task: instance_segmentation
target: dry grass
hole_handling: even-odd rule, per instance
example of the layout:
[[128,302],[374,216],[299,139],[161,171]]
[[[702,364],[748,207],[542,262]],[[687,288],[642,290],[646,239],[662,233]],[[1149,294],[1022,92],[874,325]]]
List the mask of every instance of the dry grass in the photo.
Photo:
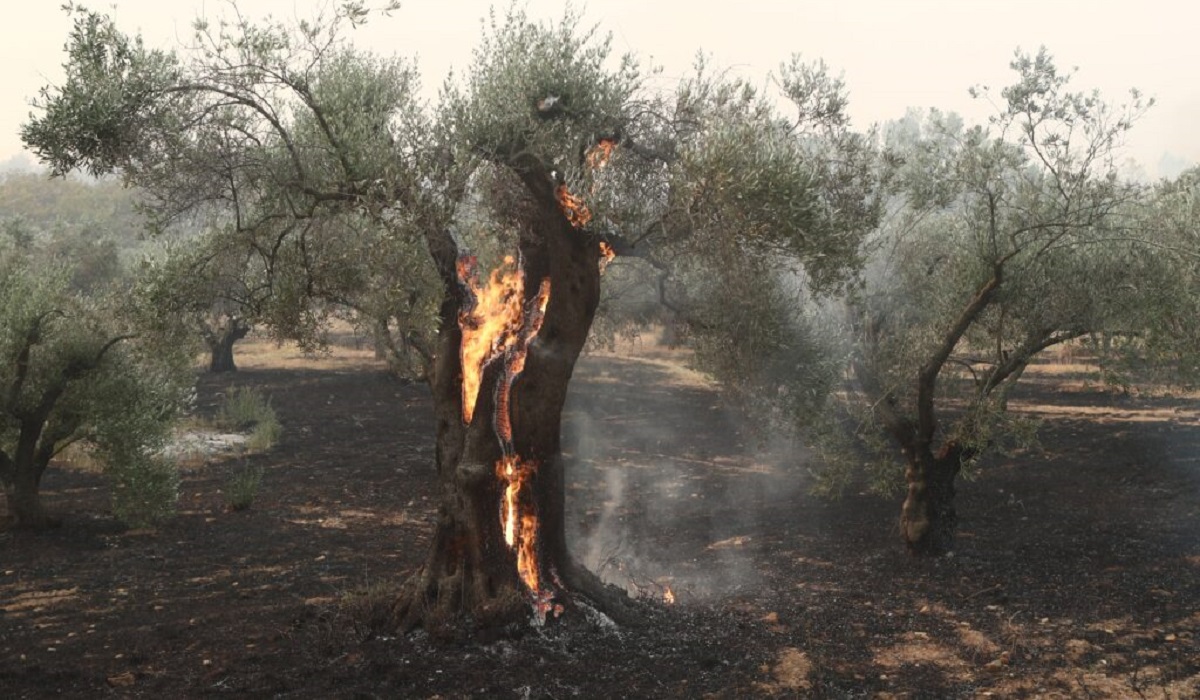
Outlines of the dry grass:
[[[689,368],[693,353],[690,349],[668,344],[664,339],[665,329],[657,326],[648,329],[635,338],[617,338],[612,349],[593,350],[580,359],[585,362],[588,355],[600,358],[619,358],[640,363],[662,371],[667,375],[661,379],[672,385],[687,387],[700,387],[707,388],[713,386],[713,380],[704,374]],[[627,377],[612,378],[613,382],[626,381]],[[606,381],[605,373],[601,370],[599,381]]]
[[[314,353],[306,352],[294,342],[278,343],[265,336],[254,333],[234,347],[235,361],[239,369],[252,370],[281,369],[303,369],[344,372],[366,370],[385,370],[387,366],[384,360],[376,359],[370,339],[357,334],[347,325],[339,324],[331,331],[327,349]],[[207,364],[207,356],[201,360]]]

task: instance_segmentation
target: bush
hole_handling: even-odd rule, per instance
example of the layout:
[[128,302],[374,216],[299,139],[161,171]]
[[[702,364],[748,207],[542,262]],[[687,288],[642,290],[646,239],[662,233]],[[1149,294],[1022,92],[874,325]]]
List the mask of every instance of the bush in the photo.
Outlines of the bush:
[[252,451],[264,451],[273,446],[278,440],[282,432],[282,428],[268,399],[255,389],[244,387],[232,388],[220,406],[215,421],[217,427],[227,430],[250,431],[247,447]]
[[138,455],[129,458],[110,462],[107,472],[111,482],[113,511],[117,518],[131,527],[149,527],[173,515],[178,497],[180,481],[177,469],[173,463],[163,458],[147,455]]
[[282,432],[282,428],[280,424],[274,417],[273,411],[271,417],[256,424],[247,441],[247,446],[250,451],[257,452],[265,451],[278,442]]
[[259,392],[253,388],[243,387],[233,387],[226,393],[215,418],[215,424],[222,429],[238,431],[246,431],[251,429],[258,423],[267,418],[274,419],[274,412],[268,400]]
[[392,632],[394,625],[393,613],[395,602],[400,594],[400,589],[395,583],[382,582],[369,584],[362,588],[344,593],[339,602],[339,611],[350,623],[358,639],[370,639],[379,634]]
[[232,511],[240,511],[248,509],[255,501],[262,479],[264,472],[263,468],[258,466],[246,466],[232,475],[225,484],[224,495],[227,508]]

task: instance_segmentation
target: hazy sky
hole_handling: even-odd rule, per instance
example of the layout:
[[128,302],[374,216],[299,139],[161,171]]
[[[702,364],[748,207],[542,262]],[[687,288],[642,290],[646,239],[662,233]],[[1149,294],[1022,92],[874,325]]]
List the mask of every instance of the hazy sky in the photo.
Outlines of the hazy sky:
[[[857,127],[902,116],[909,105],[957,111],[974,120],[987,116],[989,108],[966,95],[971,84],[1002,86],[1012,81],[1008,63],[1017,47],[1032,51],[1045,44],[1061,67],[1077,66],[1076,88],[1098,88],[1113,101],[1123,100],[1132,86],[1157,99],[1159,103],[1131,134],[1127,153],[1151,176],[1172,175],[1185,165],[1200,162],[1200,40],[1200,3],[1184,0],[744,0],[733,2],[657,0],[593,0],[583,6],[588,17],[613,34],[615,48],[652,58],[664,67],[663,82],[685,73],[700,48],[712,54],[715,63],[759,80],[794,52],[822,60],[843,74],[851,93],[851,113]],[[62,48],[70,23],[59,8],[63,0],[5,0],[0,26],[0,163],[21,152],[17,130],[29,112],[28,100],[41,85],[61,78]],[[378,52],[418,57],[431,98],[449,67],[466,68],[490,0],[402,0],[402,10],[354,33],[354,43]],[[190,37],[190,22],[199,15],[215,16],[230,7],[224,0],[117,0],[98,2],[83,0],[82,4],[114,12],[122,29],[142,32],[151,46],[167,48]],[[309,18],[332,0],[239,0],[238,5],[248,17]],[[525,6],[532,17],[561,17],[563,1],[531,0]]]

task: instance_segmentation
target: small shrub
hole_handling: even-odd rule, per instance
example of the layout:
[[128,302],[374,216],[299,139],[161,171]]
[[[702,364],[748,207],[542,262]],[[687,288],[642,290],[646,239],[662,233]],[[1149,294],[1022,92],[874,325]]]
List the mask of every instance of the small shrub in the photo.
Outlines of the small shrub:
[[216,426],[224,430],[250,431],[247,447],[252,451],[263,451],[273,446],[279,439],[282,429],[270,401],[259,392],[251,388],[242,387],[232,389],[227,395],[219,408],[215,421]]
[[232,511],[240,511],[248,509],[254,502],[261,484],[264,471],[262,467],[256,466],[252,467],[246,466],[231,476],[225,484],[224,495],[227,508]]
[[215,424],[221,429],[237,431],[245,431],[249,430],[266,417],[274,417],[274,412],[268,399],[255,389],[247,387],[233,387],[225,395],[218,409],[215,419]]
[[263,420],[256,424],[247,441],[247,447],[250,451],[259,452],[267,450],[277,443],[282,433],[282,428],[280,424],[275,418],[272,410],[271,418]]
[[136,455],[124,459],[114,460],[109,464],[108,472],[112,485],[112,509],[117,518],[131,527],[149,527],[173,515],[179,492],[180,479],[175,464],[160,457],[148,455]]

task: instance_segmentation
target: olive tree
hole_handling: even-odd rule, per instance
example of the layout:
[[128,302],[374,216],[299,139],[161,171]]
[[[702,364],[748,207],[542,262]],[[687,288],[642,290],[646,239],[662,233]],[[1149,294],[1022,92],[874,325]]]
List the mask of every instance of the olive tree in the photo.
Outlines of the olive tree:
[[852,374],[858,391],[849,393],[860,435],[885,456],[898,450],[905,463],[906,495],[899,520],[905,544],[915,554],[939,554],[951,548],[957,519],[954,497],[959,471],[986,452],[1029,436],[1032,424],[1005,411],[1007,397],[1031,361],[1046,349],[1092,334],[1145,330],[1148,317],[1166,301],[1154,290],[1176,273],[1153,240],[1161,230],[1146,225],[1144,188],[1118,177],[1116,158],[1123,137],[1148,105],[1135,92],[1129,105],[1112,105],[1095,94],[1070,91],[1070,75],[1060,73],[1044,50],[1033,56],[1018,54],[1012,65],[1018,80],[1001,92],[998,112],[987,126],[966,127],[954,116],[933,112],[892,125],[887,137],[898,168],[887,217],[872,238],[872,258],[848,305],[853,344]]
[[172,511],[176,495],[175,467],[160,455],[173,419],[185,406],[189,393],[187,354],[139,321],[137,308],[126,288],[85,296],[70,289],[70,270],[24,251],[0,250],[0,475],[12,524],[25,529],[44,529],[58,522],[43,506],[39,492],[40,481],[52,460],[71,444],[90,450],[104,466],[113,489],[114,510],[120,518],[133,523],[147,522]]
[[267,292],[263,271],[252,251],[229,245],[227,240],[212,230],[188,240],[171,244],[154,256],[155,264],[148,266],[145,286],[150,303],[156,308],[191,327],[201,339],[209,355],[208,371],[213,372],[231,372],[237,370],[233,347],[249,333]]

